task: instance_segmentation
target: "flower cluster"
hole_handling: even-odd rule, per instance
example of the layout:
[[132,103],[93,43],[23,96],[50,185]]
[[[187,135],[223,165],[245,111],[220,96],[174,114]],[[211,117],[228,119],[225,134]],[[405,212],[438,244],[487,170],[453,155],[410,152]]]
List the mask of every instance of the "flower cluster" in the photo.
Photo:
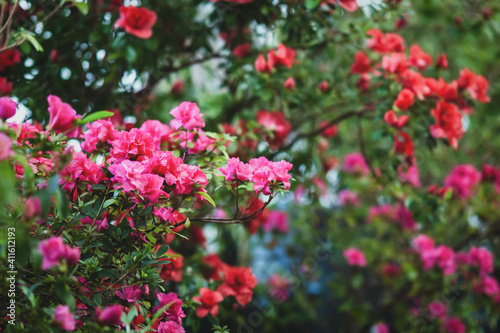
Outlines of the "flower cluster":
[[262,193],[269,196],[277,187],[281,186],[287,191],[290,187],[290,182],[291,176],[288,172],[292,169],[292,164],[283,160],[278,162],[269,161],[264,157],[260,157],[255,159],[251,159],[248,163],[241,162],[238,158],[231,158],[226,166],[219,168],[219,170],[225,178],[226,181],[233,181],[236,179],[240,181],[245,181],[250,180],[253,184],[253,189],[258,193]]

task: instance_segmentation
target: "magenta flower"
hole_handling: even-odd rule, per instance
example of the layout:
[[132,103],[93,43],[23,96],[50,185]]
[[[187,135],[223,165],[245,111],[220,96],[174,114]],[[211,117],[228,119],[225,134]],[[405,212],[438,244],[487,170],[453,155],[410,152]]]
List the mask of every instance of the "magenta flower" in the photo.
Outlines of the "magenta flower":
[[405,207],[403,203],[400,203],[397,207],[395,211],[395,219],[400,223],[404,230],[416,230],[417,226],[417,224],[414,220],[411,212]]
[[284,302],[289,298],[290,294],[290,286],[291,284],[289,280],[276,274],[272,274],[269,279],[270,291],[270,295],[275,299],[279,301]]
[[38,248],[41,253],[42,253],[43,257],[41,269],[46,270],[58,265],[60,260],[65,256],[66,250],[63,241],[62,237],[52,237],[39,243]]
[[369,169],[362,154],[358,153],[353,153],[346,155],[344,159],[344,163],[341,169],[349,173],[354,174],[365,175],[369,173]]
[[11,150],[12,144],[12,139],[10,139],[7,135],[2,132],[0,132],[0,162],[13,154],[12,148]]
[[454,317],[447,319],[443,326],[444,329],[446,333],[465,333],[466,329],[465,325],[460,321],[458,317]]
[[69,307],[66,305],[59,305],[56,309],[54,314],[53,321],[56,325],[66,331],[71,331],[75,330],[76,324],[73,314],[70,311]]
[[186,317],[182,309],[183,302],[179,299],[175,293],[171,292],[167,294],[163,293],[158,293],[157,297],[159,301],[159,305],[154,307],[153,310],[155,313],[167,304],[171,304],[164,312],[165,317],[168,321],[172,321],[181,326],[182,318]]
[[241,181],[245,181],[252,178],[253,174],[253,167],[249,164],[243,163],[237,158],[230,158],[227,163],[226,167],[221,167],[218,169],[222,174],[225,178],[226,181],[232,181],[236,179]]
[[367,262],[364,254],[361,250],[354,248],[349,248],[345,250],[344,251],[343,253],[349,265],[354,266],[358,266],[362,267],[366,266]]
[[418,252],[428,251],[429,250],[433,249],[435,244],[433,239],[423,234],[421,234],[414,238],[413,237],[412,244],[413,248]]
[[160,322],[157,327],[157,332],[160,333],[185,333],[185,331],[183,327],[176,323],[172,321],[168,321],[164,322]]
[[177,130],[182,127],[187,130],[191,130],[197,128],[204,128],[205,124],[202,118],[204,116],[200,112],[200,110],[196,104],[197,103],[186,102],[182,102],[179,106],[170,111],[170,113],[175,119],[171,120],[170,126]]
[[481,173],[477,170],[471,165],[465,164],[467,165],[459,165],[453,168],[451,172],[446,178],[444,183],[446,187],[450,187],[453,189],[453,193],[460,198],[465,199],[470,198],[473,194],[472,190],[475,185],[481,180]]
[[58,265],[61,259],[65,259],[69,265],[75,265],[78,263],[80,255],[80,248],[72,248],[69,246],[64,244],[62,238],[56,236],[45,240],[39,243],[38,249],[42,253],[43,257],[41,269],[46,270]]
[[80,248],[74,247],[76,248],[72,248],[68,245],[65,245],[65,251],[64,258],[65,258],[68,265],[75,266],[78,264],[80,257],[80,252],[81,254]]
[[133,303],[139,300],[141,296],[141,289],[142,288],[137,285],[132,286],[128,286],[124,285],[121,291],[116,291],[116,295],[121,298],[121,299],[126,300],[131,303]]
[[468,260],[470,265],[476,265],[480,267],[480,273],[484,275],[484,274],[488,274],[493,272],[493,255],[487,249],[483,247],[479,248],[473,246],[469,251],[468,256]]
[[435,318],[444,319],[446,316],[447,310],[447,306],[443,303],[441,301],[433,300],[428,306],[428,310],[431,317]]
[[108,326],[119,325],[121,322],[121,317],[123,310],[120,305],[112,305],[102,310],[101,308],[96,308],[95,317],[97,323],[102,326]]
[[274,210],[270,212],[269,216],[266,221],[263,225],[263,229],[267,232],[269,232],[273,230],[277,230],[282,233],[286,233],[289,229],[288,216],[285,212]]
[[379,323],[374,326],[374,333],[388,333],[390,332],[388,326],[384,323]]
[[62,102],[60,98],[53,95],[49,95],[47,99],[49,104],[48,110],[50,115],[49,123],[47,129],[55,131],[56,133],[60,133],[68,131],[72,129],[74,122],[77,117],[77,113],[69,104]]
[[115,129],[114,125],[110,121],[104,120],[98,120],[90,124],[87,124],[88,129],[84,134],[83,132],[83,137],[85,140],[81,145],[82,150],[90,153],[96,150],[99,143],[110,143],[115,140],[118,139],[119,131]]
[[17,103],[11,100],[10,98],[6,97],[0,97],[0,119],[6,120],[10,118],[15,115],[17,107]]
[[354,206],[358,206],[361,204],[357,195],[358,194],[354,192],[349,190],[343,190],[338,193],[339,204],[342,206],[349,205]]

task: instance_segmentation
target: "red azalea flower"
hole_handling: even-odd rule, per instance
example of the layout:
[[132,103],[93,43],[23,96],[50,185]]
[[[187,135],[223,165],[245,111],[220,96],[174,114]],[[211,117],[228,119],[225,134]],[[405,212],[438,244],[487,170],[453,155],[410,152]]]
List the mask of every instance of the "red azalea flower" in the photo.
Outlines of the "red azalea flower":
[[318,84],[318,88],[324,93],[326,93],[328,90],[329,86],[327,81],[325,80],[322,81]]
[[341,6],[347,11],[352,12],[358,9],[359,8],[356,0],[339,0]]
[[394,74],[401,74],[405,72],[407,68],[407,62],[404,53],[400,52],[395,52],[397,53],[392,53],[391,55],[387,55],[382,58],[382,68],[387,71]]
[[126,32],[140,38],[147,39],[152,36],[152,27],[155,23],[157,19],[157,16],[155,12],[145,8],[128,6],[130,7],[120,6],[120,16],[119,20],[115,23],[115,27],[119,27],[124,28]]
[[0,53],[0,71],[2,71],[7,68],[11,67],[15,64],[20,62],[21,60],[19,51],[14,49],[10,49]]
[[367,44],[369,48],[375,51],[380,53],[401,52],[405,51],[404,43],[404,39],[400,36],[396,34],[392,33],[385,34],[378,29],[371,29],[366,33],[373,38],[367,40]]
[[437,58],[436,63],[436,67],[443,69],[447,69],[448,67],[448,60],[446,54],[442,54]]
[[401,110],[407,110],[414,103],[414,99],[415,95],[411,90],[407,89],[403,89],[399,94],[394,104],[397,107]]
[[263,72],[267,70],[268,68],[266,61],[263,55],[259,55],[256,60],[254,64],[255,64],[255,67],[258,72]]
[[5,95],[9,94],[12,90],[12,82],[8,82],[6,77],[0,77],[0,93],[1,95]]
[[[322,131],[321,135],[322,135],[327,138],[335,137],[338,132],[338,126],[336,125],[331,125],[326,128],[326,129]],[[328,125],[329,122],[327,121],[321,121],[319,125],[320,130],[322,128],[323,128]]]
[[201,287],[199,293],[200,291],[200,297],[193,297],[192,299],[197,302],[201,303],[200,307],[196,310],[196,314],[199,318],[203,318],[210,313],[213,317],[217,316],[219,308],[218,304],[223,300],[222,294],[216,291],[213,291],[205,287]]
[[456,149],[458,149],[458,140],[462,137],[465,132],[462,126],[462,116],[458,109],[457,105],[444,102],[438,102],[436,108],[431,110],[431,115],[435,117],[436,121],[436,124],[431,126],[430,128],[432,136],[439,138],[448,138],[450,144]]
[[290,48],[289,48],[282,44],[278,44],[278,50],[275,56],[276,58],[276,63],[282,65],[286,66],[287,68],[291,68],[294,62],[295,55],[296,51]]
[[251,44],[247,42],[238,46],[236,46],[232,52],[232,54],[236,56],[237,58],[241,58],[245,56],[249,53],[251,48]]
[[292,91],[295,89],[295,81],[293,77],[289,77],[284,83],[283,86],[284,88],[289,90]]
[[162,260],[167,260],[171,262],[161,266],[160,277],[165,281],[171,281],[180,282],[182,279],[183,273],[182,269],[184,264],[183,263],[183,256],[169,249],[167,253],[169,255],[169,259],[159,259]]
[[409,120],[409,116],[408,115],[404,115],[398,118],[396,114],[393,110],[388,110],[384,115],[384,120],[391,126],[399,129],[403,127],[407,124]]
[[413,66],[417,68],[422,71],[428,66],[432,64],[432,59],[430,55],[422,51],[422,49],[417,45],[412,45],[410,49],[409,64],[411,66]]
[[282,112],[278,111],[271,112],[263,110],[257,111],[257,122],[262,126],[273,133],[273,138],[266,138],[272,150],[273,149],[277,149],[283,142],[291,129],[291,124],[286,120],[284,115]]
[[364,52],[360,51],[356,53],[355,58],[354,64],[351,67],[351,72],[353,73],[362,74],[368,72],[370,69],[370,61],[369,59]]
[[395,142],[394,143],[394,148],[395,152],[399,154],[400,153],[404,154],[407,156],[412,156],[414,151],[414,146],[410,136],[406,133],[401,131],[395,134],[394,137]]
[[250,302],[253,294],[252,290],[257,284],[257,280],[255,276],[251,273],[251,268],[243,267],[231,267],[229,266],[224,269],[224,281],[216,290],[224,296],[235,296],[238,303],[244,306]]

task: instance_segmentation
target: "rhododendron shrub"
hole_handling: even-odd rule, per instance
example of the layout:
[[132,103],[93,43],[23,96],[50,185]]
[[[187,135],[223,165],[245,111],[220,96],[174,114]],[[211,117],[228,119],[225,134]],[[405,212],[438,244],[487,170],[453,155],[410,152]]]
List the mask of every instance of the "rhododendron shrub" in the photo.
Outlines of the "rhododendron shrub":
[[[290,188],[291,164],[285,161],[273,162],[263,157],[251,160],[245,165],[244,178],[232,168],[234,158],[228,158],[225,145],[235,138],[225,134],[204,131],[211,143],[200,147],[194,155],[189,147],[197,145],[190,133],[198,134],[205,126],[196,103],[184,102],[172,110],[172,127],[163,123],[148,121],[139,128],[127,129],[124,123],[114,124],[109,120],[113,113],[105,111],[90,114],[83,118],[75,116],[75,111],[57,96],[48,96],[48,110],[51,121],[47,127],[2,122],[1,132],[8,152],[2,155],[2,167],[12,179],[10,191],[19,195],[10,197],[4,204],[6,224],[15,226],[17,241],[24,239],[24,246],[10,270],[23,269],[20,283],[24,297],[17,299],[18,327],[43,327],[47,330],[59,327],[67,331],[109,329],[183,331],[183,326],[199,326],[199,319],[211,315],[212,320],[218,316],[220,303],[238,303],[242,308],[251,301],[257,281],[250,268],[233,266],[220,260],[206,263],[200,258],[205,248],[202,223],[245,223],[258,217],[277,194]],[[236,203],[232,218],[219,218],[212,213],[216,203],[210,194],[218,191],[226,192],[227,201],[231,196]],[[260,195],[265,203],[250,212],[246,203]],[[207,265],[222,272],[215,279],[201,269]],[[72,145],[67,133],[79,133]],[[224,175],[218,175],[218,170],[227,170]],[[190,312],[189,324],[183,322]],[[200,296],[192,288],[197,285]]]
[[[500,181],[498,100],[500,7],[495,1],[339,0],[236,0],[130,1],[112,0],[47,2],[10,0],[1,5],[0,26],[0,204],[2,276],[16,270],[15,325],[5,313],[0,316],[0,331],[38,331],[245,332],[495,332],[499,330],[498,235]],[[16,237],[15,258],[8,253],[10,237]],[[7,305],[12,297],[5,293],[0,298]],[[2,281],[2,290],[10,290],[9,280]]]

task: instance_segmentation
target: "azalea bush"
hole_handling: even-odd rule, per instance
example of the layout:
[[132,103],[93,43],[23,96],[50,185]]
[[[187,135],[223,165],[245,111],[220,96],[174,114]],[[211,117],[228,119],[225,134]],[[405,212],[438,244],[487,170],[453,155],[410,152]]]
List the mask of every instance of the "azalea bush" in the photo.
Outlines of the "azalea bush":
[[496,39],[500,34],[500,18],[496,2],[317,0],[257,0],[99,1],[9,1],[1,5],[0,26],[0,216],[2,236],[2,302],[10,306],[0,324],[9,332],[37,329],[44,331],[237,332],[449,332],[496,332],[499,291],[495,259],[500,255],[497,238],[500,179],[498,120],[494,107],[499,95]]

